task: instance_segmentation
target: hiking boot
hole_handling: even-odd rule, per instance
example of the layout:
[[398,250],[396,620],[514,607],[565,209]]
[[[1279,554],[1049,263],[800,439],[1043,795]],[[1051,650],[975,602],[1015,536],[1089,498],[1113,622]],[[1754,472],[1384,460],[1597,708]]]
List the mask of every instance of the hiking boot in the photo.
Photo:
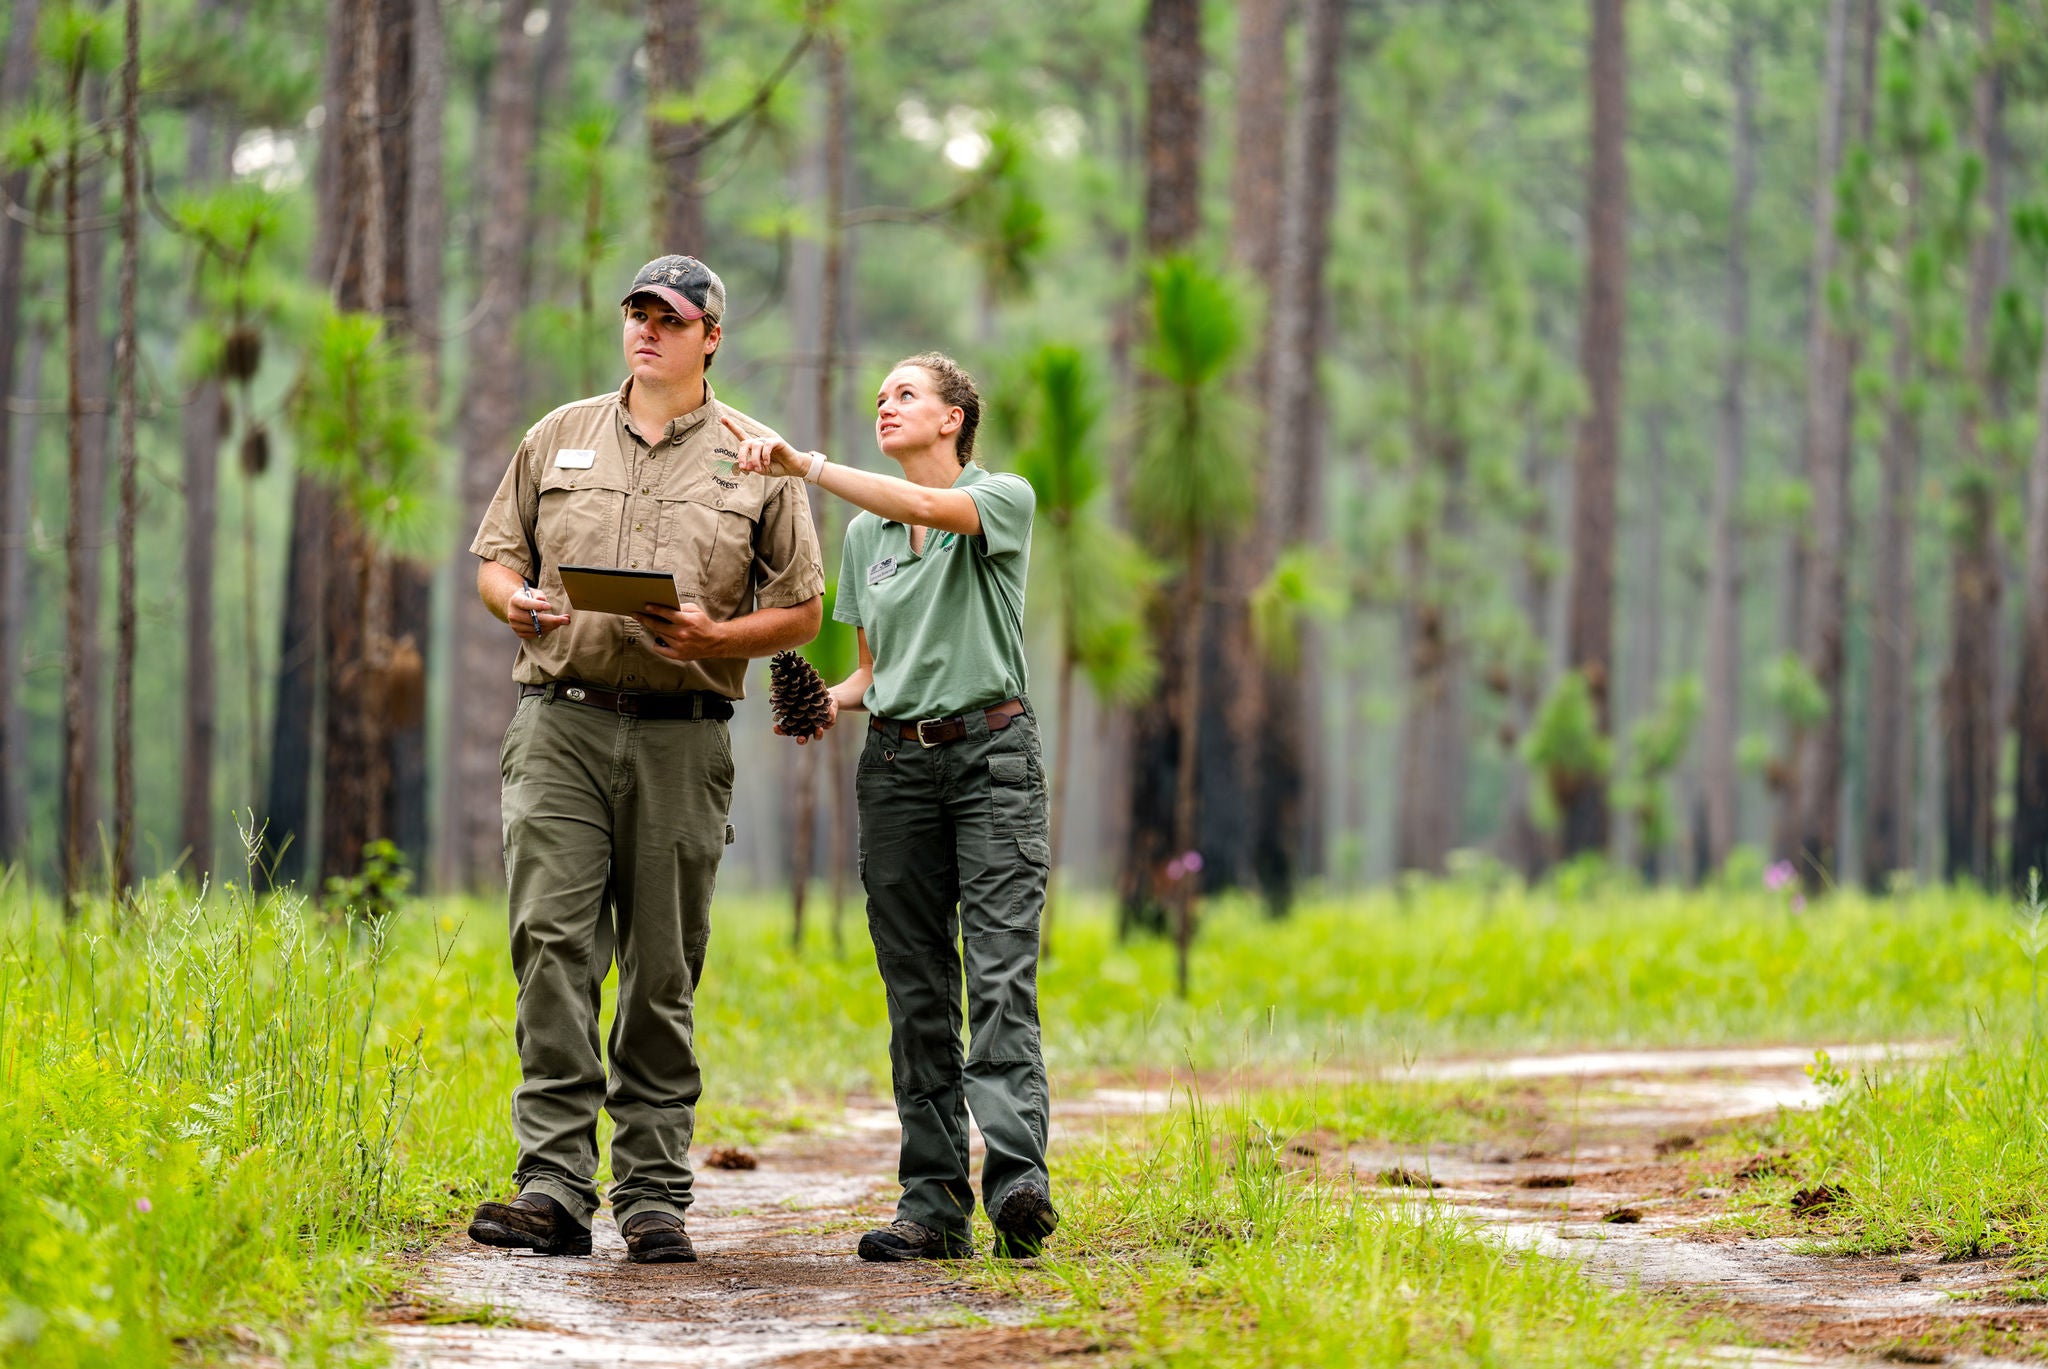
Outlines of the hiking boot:
[[923,1259],[957,1259],[972,1258],[971,1240],[964,1236],[949,1237],[915,1222],[899,1220],[884,1228],[866,1233],[859,1242],[857,1252],[860,1259],[871,1262],[893,1262]]
[[575,1222],[568,1210],[555,1198],[540,1192],[522,1193],[509,1203],[489,1202],[481,1203],[467,1231],[472,1239],[482,1244],[499,1248],[529,1249],[543,1255],[589,1255],[593,1249],[590,1229]]
[[635,1263],[678,1263],[695,1262],[697,1257],[682,1220],[675,1214],[663,1211],[643,1211],[627,1219],[620,1228],[627,1247],[629,1260]]
[[1044,1190],[1035,1184],[1019,1184],[1005,1198],[990,1220],[995,1231],[994,1252],[998,1258],[1034,1258],[1040,1254],[1045,1240],[1058,1226],[1058,1216]]

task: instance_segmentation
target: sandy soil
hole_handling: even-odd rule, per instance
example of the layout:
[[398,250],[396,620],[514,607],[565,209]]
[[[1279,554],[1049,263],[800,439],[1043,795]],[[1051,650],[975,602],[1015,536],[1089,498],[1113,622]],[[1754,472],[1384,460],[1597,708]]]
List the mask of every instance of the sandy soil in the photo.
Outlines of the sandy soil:
[[[1820,1101],[1803,1069],[1814,1053],[1806,1047],[1739,1051],[1628,1052],[1415,1064],[1415,1077],[1501,1080],[1520,1086],[1508,1125],[1480,1144],[1446,1150],[1385,1150],[1320,1132],[1291,1141],[1290,1162],[1330,1173],[1347,1171],[1394,1203],[1446,1202],[1509,1247],[1580,1261],[1589,1277],[1662,1289],[1743,1326],[1746,1340],[1793,1349],[1728,1348],[1701,1362],[1764,1366],[1855,1363],[2037,1364],[2048,1351],[2048,1310],[2001,1303],[1994,1294],[2014,1278],[1994,1260],[1939,1265],[1930,1254],[1852,1260],[1800,1254],[1793,1239],[1752,1239],[1709,1229],[1742,1180],[1702,1169],[1696,1142],[1742,1120]],[[895,1118],[884,1103],[854,1102],[831,1127],[759,1147],[754,1170],[703,1169],[690,1227],[701,1258],[697,1265],[633,1267],[607,1215],[599,1217],[591,1259],[551,1259],[484,1249],[457,1232],[427,1259],[407,1301],[391,1309],[387,1335],[399,1366],[433,1366],[916,1366],[921,1369],[1072,1363],[1104,1350],[1074,1335],[1031,1328],[1041,1309],[976,1289],[947,1267],[863,1265],[852,1254],[859,1232],[887,1220],[894,1200]],[[1094,1090],[1055,1109],[1055,1135],[1092,1131],[1104,1117],[1161,1112],[1171,1101],[1162,1080]],[[1929,1051],[1839,1047],[1829,1052],[1844,1067]]]

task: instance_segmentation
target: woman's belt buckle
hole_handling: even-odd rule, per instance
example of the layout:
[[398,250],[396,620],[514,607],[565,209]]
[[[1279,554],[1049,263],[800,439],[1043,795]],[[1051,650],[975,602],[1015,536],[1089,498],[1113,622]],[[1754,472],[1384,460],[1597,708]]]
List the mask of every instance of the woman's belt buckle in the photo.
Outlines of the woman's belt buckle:
[[915,724],[917,739],[924,748],[931,749],[942,743],[944,739],[936,740],[927,739],[926,728],[933,725],[943,726],[949,720],[943,719],[922,719]]

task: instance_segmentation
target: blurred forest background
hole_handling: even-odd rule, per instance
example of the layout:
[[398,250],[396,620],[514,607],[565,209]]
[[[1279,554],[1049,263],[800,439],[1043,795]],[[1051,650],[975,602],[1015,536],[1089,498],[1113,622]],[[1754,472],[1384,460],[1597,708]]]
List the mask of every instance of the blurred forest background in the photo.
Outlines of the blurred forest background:
[[[2048,858],[2048,0],[1040,0],[1037,4],[677,0],[9,0],[0,83],[0,480],[0,861],[64,888],[120,887],[169,869],[241,879],[243,829],[262,830],[279,881],[478,888],[501,880],[497,747],[513,703],[510,636],[475,603],[468,537],[528,423],[620,379],[615,300],[639,262],[685,250],[722,273],[732,300],[713,386],[799,444],[877,467],[867,407],[891,361],[936,346],[983,378],[988,464],[1029,475],[1040,493],[1029,623],[1067,880],[1115,890],[1128,917],[1156,923],[1199,891],[1248,888],[1283,910],[1295,893],[1490,862],[1531,874],[1591,858],[1666,880],[1777,877],[1887,889],[1903,878],[2007,882]],[[768,735],[760,671],[734,731],[741,775],[728,880],[852,895],[852,734],[800,751]],[[810,649],[828,675],[851,667],[851,644],[831,631]],[[843,505],[817,509],[834,571]]]

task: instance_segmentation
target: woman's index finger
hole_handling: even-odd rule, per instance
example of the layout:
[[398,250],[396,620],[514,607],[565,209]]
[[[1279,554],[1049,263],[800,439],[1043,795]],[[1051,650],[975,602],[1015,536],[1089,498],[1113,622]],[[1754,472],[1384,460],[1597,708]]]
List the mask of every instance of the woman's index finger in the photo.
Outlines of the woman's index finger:
[[722,413],[719,416],[721,424],[736,437],[744,441],[748,436],[747,432],[733,421],[730,415]]

